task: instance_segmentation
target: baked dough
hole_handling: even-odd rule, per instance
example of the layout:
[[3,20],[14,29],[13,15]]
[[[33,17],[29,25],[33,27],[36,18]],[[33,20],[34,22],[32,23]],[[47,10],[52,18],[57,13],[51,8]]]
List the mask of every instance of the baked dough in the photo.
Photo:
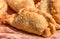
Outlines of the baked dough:
[[[25,11],[24,9],[24,11],[20,13],[19,11],[20,14],[16,15],[12,15],[7,19],[6,20],[10,25],[18,29],[19,29],[32,33],[36,34],[41,35],[46,28],[48,27],[48,23],[44,17],[43,16],[33,12]],[[31,15],[31,13],[32,13],[32,14]]]
[[51,14],[54,18],[57,23],[57,25],[59,25],[57,29],[60,29],[60,0],[50,0],[51,3],[50,4],[51,8],[50,6],[51,9],[50,10]]
[[17,12],[21,9],[24,8],[28,9],[31,8],[35,8],[34,2],[31,0],[7,0],[8,5],[14,10]]
[[0,18],[2,18],[2,16],[6,13],[7,9],[7,5],[5,1],[4,0],[0,0]]
[[0,0],[0,11],[5,12],[7,11],[7,4],[4,0]]
[[14,14],[13,14],[8,17],[7,16],[6,22],[12,26],[18,29],[20,29],[24,31],[25,31],[36,34],[41,35],[44,37],[48,37],[52,35],[54,32],[55,34],[57,24],[53,17],[52,16],[49,12],[48,7],[48,0],[40,0],[35,7],[34,0],[7,0],[8,5],[14,10],[18,13]]
[[49,11],[48,5],[48,1],[50,0],[39,0],[41,1],[37,3],[36,6],[40,11],[39,15],[40,14],[41,14],[45,17],[48,22],[49,27],[48,27],[42,36],[47,37],[51,36],[56,30],[56,26],[57,26],[56,22],[52,16]]

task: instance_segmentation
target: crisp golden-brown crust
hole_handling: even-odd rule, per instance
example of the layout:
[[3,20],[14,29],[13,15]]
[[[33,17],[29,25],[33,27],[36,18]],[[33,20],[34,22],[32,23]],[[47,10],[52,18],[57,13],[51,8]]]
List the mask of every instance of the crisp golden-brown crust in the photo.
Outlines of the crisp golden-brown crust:
[[[52,12],[50,13],[54,15],[55,14],[60,14],[60,0],[51,0],[51,10]],[[54,12],[54,13],[53,14],[53,12]]]
[[7,5],[5,1],[4,0],[0,0],[0,11],[5,12],[7,11]]
[[[18,29],[24,30],[28,32],[33,33],[40,35],[42,34],[44,30],[48,27],[48,23],[44,17],[43,16],[33,12],[26,11],[24,10],[25,11],[20,13],[19,11],[20,14],[15,17],[12,18],[11,16],[8,20],[7,18],[7,22],[14,27],[18,28]],[[31,13],[32,13],[32,14],[31,15]],[[23,28],[24,28],[25,29],[23,29]]]
[[56,21],[56,22],[60,24],[60,14],[54,14],[53,16]]
[[0,0],[0,23],[4,18],[6,16],[4,16],[6,13],[7,9],[7,5],[5,1],[4,0]]
[[[60,26],[59,24],[56,23],[56,21],[59,22],[60,21],[59,19],[60,19],[58,16],[59,16],[59,14],[58,15],[56,13],[59,13],[60,12],[59,10],[59,8],[56,7],[59,7],[59,6],[55,6],[55,4],[57,5],[57,4],[59,5],[59,3],[57,3],[60,0],[56,1],[56,0],[49,1],[49,0],[40,0],[40,1],[37,1],[36,6],[35,5],[34,3],[36,2],[35,0],[7,0],[7,2],[10,7],[18,13],[11,15],[9,17],[7,17],[6,22],[12,26],[17,28],[17,29],[20,29],[31,33],[38,34],[38,35],[42,35],[43,37],[48,37],[51,36],[52,34],[54,34],[55,31],[56,31],[56,29],[60,29],[59,25]],[[49,4],[49,2],[51,2],[51,5],[53,4],[53,6],[52,5],[50,9],[48,4]],[[53,1],[56,1],[56,2],[53,2]],[[51,13],[51,12],[54,12],[54,13]],[[51,11],[49,11],[51,9]],[[51,14],[53,14],[52,16]],[[57,21],[57,19],[59,20]],[[54,8],[56,8],[54,9]],[[55,10],[57,10],[55,11]],[[55,18],[55,17],[57,17]],[[58,18],[56,19],[56,18]],[[55,20],[56,19],[56,21]],[[55,7],[54,7],[55,6]],[[50,14],[51,13],[51,14]],[[53,18],[54,17],[54,18]]]
[[35,6],[34,7],[34,2],[31,0],[7,0],[8,5],[14,10],[17,12],[21,9],[24,8],[29,9],[30,8],[34,8]]
[[58,28],[56,29],[60,29],[60,0],[52,0],[50,1],[51,3],[50,2],[51,8],[50,6],[51,10],[50,11],[52,15],[57,23],[58,27],[57,25]]
[[45,17],[48,22],[49,27],[46,29],[42,36],[47,37],[51,36],[56,30],[56,27],[57,25],[54,19],[50,13],[48,9],[48,1],[50,0],[41,0],[41,1],[37,3],[36,7],[40,10],[40,13],[38,14],[41,14]]

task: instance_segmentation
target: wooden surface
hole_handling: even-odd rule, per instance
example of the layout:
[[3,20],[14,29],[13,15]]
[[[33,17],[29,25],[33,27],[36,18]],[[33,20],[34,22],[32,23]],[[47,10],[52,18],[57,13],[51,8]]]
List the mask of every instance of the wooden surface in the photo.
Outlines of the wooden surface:
[[52,37],[47,38],[43,38],[43,37],[31,34],[29,34],[20,30],[18,30],[10,26],[4,25],[0,25],[0,39],[60,39],[60,30],[56,30],[58,31],[51,36]]

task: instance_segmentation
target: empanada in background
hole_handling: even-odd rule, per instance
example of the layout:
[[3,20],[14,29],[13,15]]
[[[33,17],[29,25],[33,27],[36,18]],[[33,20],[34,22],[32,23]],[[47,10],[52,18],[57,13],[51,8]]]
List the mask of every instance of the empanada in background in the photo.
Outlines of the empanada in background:
[[8,5],[14,10],[17,12],[21,9],[24,8],[28,9],[33,8],[31,9],[35,8],[34,2],[31,0],[7,0]]
[[0,11],[5,12],[7,11],[7,4],[4,0],[0,0]]
[[50,0],[50,7],[51,5],[50,10],[51,14],[57,23],[58,26],[59,24],[58,28],[60,29],[60,0]]
[[[19,13],[14,14],[7,18],[6,21],[8,24],[10,24],[11,26],[16,27],[17,29],[20,29],[28,32],[27,32],[34,33],[34,34],[42,35],[43,37],[48,37],[51,36],[56,31],[56,23],[52,16],[48,13],[48,10],[47,10],[47,5],[46,5],[48,0],[44,1],[44,0],[40,0],[44,2],[42,3],[40,1],[39,3],[41,3],[41,7],[39,6],[41,8],[40,10],[39,8],[35,7],[34,2],[33,0],[16,0],[14,1],[14,0],[7,0],[8,5],[14,10]],[[27,3],[25,4],[25,3]],[[46,3],[44,4],[44,3]],[[12,1],[12,2],[11,1]],[[46,9],[45,9],[46,8]]]
[[[55,15],[56,11],[54,9],[56,8],[54,7],[53,6],[51,0],[45,0],[45,3],[44,0],[41,1],[36,4],[36,7],[42,11],[43,13],[44,11],[45,16],[47,16],[51,21],[55,26],[56,24],[56,29],[60,29],[60,25],[56,23],[57,20],[59,23],[59,17],[58,16],[60,15],[56,14]],[[53,3],[55,3],[54,1]],[[54,0],[52,0],[52,1],[53,1]],[[51,7],[50,8],[50,6],[51,6]],[[52,9],[52,7],[53,7],[53,8]],[[54,12],[55,12],[55,13],[54,14]],[[51,13],[51,14],[50,15],[50,13]],[[49,14],[49,15],[48,16],[48,14]],[[53,15],[52,16],[52,14],[53,14]],[[54,18],[55,18],[55,19],[54,20]]]
[[[52,29],[54,30],[50,30],[52,34],[53,33],[54,33],[55,30],[57,25],[56,22],[50,13],[49,10],[48,5],[49,7],[48,2],[49,4],[49,0],[40,0],[36,5],[36,6],[40,11],[41,13],[42,11],[42,15],[45,17],[49,24],[49,25],[48,29],[49,27],[52,28],[51,26],[55,27]],[[45,35],[44,35],[42,36],[47,36]],[[41,14],[40,12],[39,14]]]
[[3,21],[6,15],[7,7],[7,5],[5,1],[4,0],[0,0],[0,24],[2,20]]

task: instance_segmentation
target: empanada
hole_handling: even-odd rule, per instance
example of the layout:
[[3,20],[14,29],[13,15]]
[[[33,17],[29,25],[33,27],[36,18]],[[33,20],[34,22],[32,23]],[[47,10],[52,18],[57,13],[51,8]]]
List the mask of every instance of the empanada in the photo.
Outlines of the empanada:
[[0,0],[0,23],[2,19],[3,21],[4,19],[3,18],[5,17],[7,9],[7,5],[5,1],[4,0]]
[[50,6],[50,12],[51,14],[54,18],[57,23],[58,24],[59,24],[58,28],[60,29],[60,0],[50,0],[50,4],[51,8]]
[[[12,26],[17,28],[18,29],[19,29],[32,33],[44,36],[44,37],[48,37],[52,35],[56,30],[56,27],[57,25],[54,19],[51,14],[50,15],[48,9],[47,11],[48,7],[48,2],[47,4],[48,0],[41,0],[38,4],[37,6],[39,7],[35,7],[34,2],[33,0],[8,0],[7,2],[11,8],[15,10],[17,12],[19,12],[15,14],[8,17],[7,16],[6,22]],[[11,1],[12,1],[12,2],[11,3]]]
[[40,35],[42,34],[44,30],[48,27],[48,23],[44,17],[43,16],[33,12],[31,12],[24,10],[23,12],[19,12],[19,14],[17,15],[13,15],[11,16],[7,19],[6,20],[10,25],[17,28],[18,29],[20,29],[28,32],[33,33]]
[[28,9],[31,8],[35,8],[34,2],[31,0],[7,0],[8,5],[14,10],[17,12],[21,9],[24,8]]
[[[56,26],[57,26],[56,22],[55,22],[54,18],[52,16],[49,11],[49,13],[48,2],[49,2],[49,0],[40,0],[41,1],[36,4],[36,6],[40,10],[40,13],[39,14],[42,14],[45,17],[49,24],[49,27],[45,30],[50,29],[50,31],[49,32],[51,31],[51,33],[49,33],[46,31],[46,34],[43,34],[44,37],[48,37],[50,34],[55,32]],[[51,29],[53,27],[53,29]],[[51,26],[53,26],[51,27]],[[48,33],[48,34],[47,34]],[[49,34],[49,35],[48,35]]]
[[4,0],[0,0],[0,11],[5,12],[7,11],[7,4]]

